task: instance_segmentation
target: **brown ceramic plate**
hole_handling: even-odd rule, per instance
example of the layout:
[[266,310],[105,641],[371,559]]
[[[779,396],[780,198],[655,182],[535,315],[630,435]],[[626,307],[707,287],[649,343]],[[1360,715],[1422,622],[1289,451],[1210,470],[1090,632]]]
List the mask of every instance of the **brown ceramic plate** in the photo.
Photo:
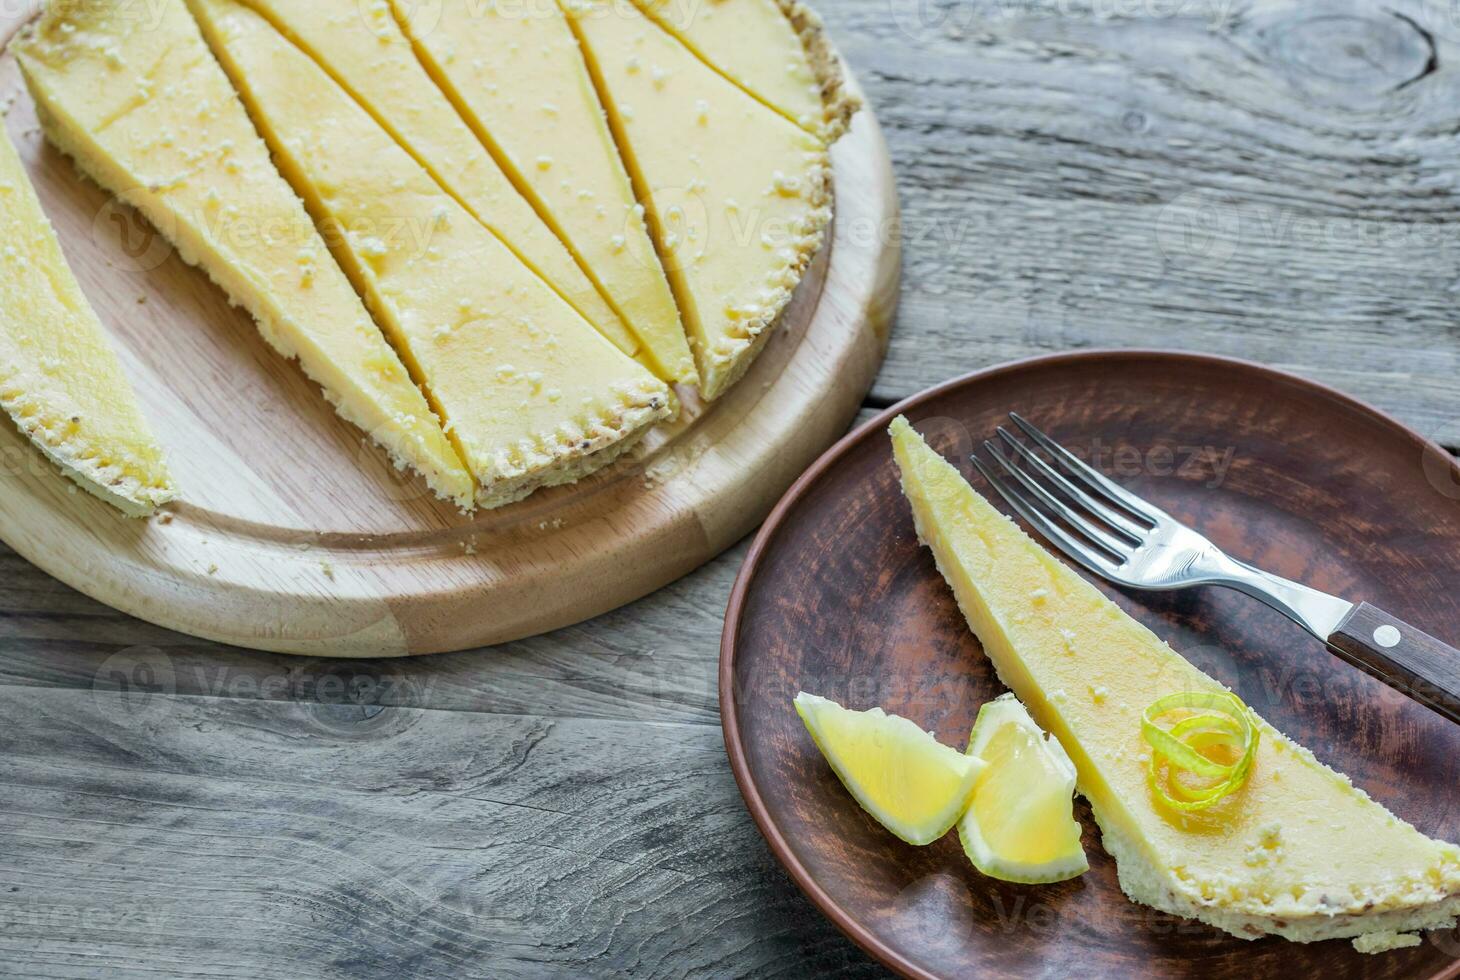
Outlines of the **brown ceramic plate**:
[[[917,543],[884,429],[901,411],[980,487],[966,459],[1011,410],[1018,411],[1137,491],[1202,530],[1233,555],[1347,598],[1369,600],[1453,643],[1460,639],[1460,470],[1445,452],[1367,406],[1313,383],[1243,362],[1171,353],[1095,352],[1041,358],[983,371],[914,397],[840,442],[796,484],[762,528],[732,596],[722,648],[721,695],[727,751],[748,806],[776,855],[813,902],[856,942],[888,967],[912,977],[1454,977],[1460,974],[1460,934],[1433,934],[1418,948],[1365,957],[1340,940],[1302,946],[1271,938],[1248,942],[1125,900],[1085,804],[1077,805],[1092,869],[1075,882],[1020,887],[982,877],[967,863],[954,833],[926,849],[904,845],[863,814],[824,763],[791,706],[802,689],[860,708],[882,706],[939,733],[944,742],[962,748],[979,705],[1003,691],[929,556]],[[1343,663],[1278,615],[1230,591],[1199,590],[1176,594],[1125,594],[1100,583],[1116,601],[1272,721],[1427,834],[1460,841],[1460,730]]]

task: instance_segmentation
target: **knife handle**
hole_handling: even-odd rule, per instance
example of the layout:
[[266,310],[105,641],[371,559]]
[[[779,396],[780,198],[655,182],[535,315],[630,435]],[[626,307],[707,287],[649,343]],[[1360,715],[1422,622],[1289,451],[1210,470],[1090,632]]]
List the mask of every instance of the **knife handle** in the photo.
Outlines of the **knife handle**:
[[1327,641],[1345,660],[1456,723],[1460,723],[1460,651],[1368,603],[1360,603]]

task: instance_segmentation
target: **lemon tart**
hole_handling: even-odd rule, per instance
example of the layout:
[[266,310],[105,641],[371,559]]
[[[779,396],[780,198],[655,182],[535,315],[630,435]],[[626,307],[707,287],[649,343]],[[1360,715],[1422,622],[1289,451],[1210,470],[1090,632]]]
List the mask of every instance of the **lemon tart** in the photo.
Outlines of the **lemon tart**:
[[1175,692],[1222,693],[1223,689],[1024,534],[969,486],[957,470],[926,445],[904,418],[891,426],[895,455],[919,537],[929,547],[994,667],[1042,727],[1058,738],[1076,765],[1079,791],[1089,800],[1126,894],[1136,902],[1211,924],[1243,939],[1272,933],[1296,941],[1365,936],[1359,947],[1378,950],[1407,942],[1395,934],[1452,926],[1460,909],[1460,847],[1426,837],[1255,715],[1260,743],[1244,784],[1209,809],[1187,813],[1165,806],[1147,775],[1149,749],[1142,736],[1144,710]]
[[703,397],[714,400],[736,382],[758,355],[822,241],[831,213],[829,158],[824,143],[726,80],[632,5],[601,0],[576,0],[565,8],[581,40],[590,69],[639,196],[649,211],[650,225],[686,325],[699,368]]
[[645,13],[678,38],[700,58],[750,94],[829,144],[843,134],[861,102],[848,89],[838,58],[826,38],[820,17],[797,0],[709,0],[687,4],[677,0],[633,0]]
[[176,247],[184,260],[201,268],[255,318],[265,339],[283,355],[296,358],[344,418],[363,429],[400,464],[416,468],[438,494],[464,507],[472,502],[474,483],[425,400],[332,258],[300,201],[270,162],[268,151],[181,2],[167,2],[145,19],[126,3],[52,4],[15,47],[47,136],[92,179],[144,214]]
[[640,345],[559,240],[495,162],[422,67],[394,17],[387,0],[308,0],[245,0],[324,68],[445,190],[563,296],[580,314],[631,357],[639,353]]
[[462,208],[322,69],[253,10],[233,0],[187,0],[272,148],[282,169],[328,229],[342,261],[433,400],[455,445],[479,482],[478,505],[491,508],[518,500],[540,487],[575,481],[610,461],[669,412],[668,387],[610,343]]
[[574,37],[553,0],[532,4],[420,4],[391,0],[422,61],[476,133],[587,269],[640,342],[660,378],[690,385],[699,380],[674,299],[647,232],[644,219],[605,120]]
[[3,245],[0,254],[0,406],[37,448],[81,487],[132,517],[148,516],[177,495],[161,450],[100,322],[80,289],[9,137],[0,132],[0,219],[3,223]]

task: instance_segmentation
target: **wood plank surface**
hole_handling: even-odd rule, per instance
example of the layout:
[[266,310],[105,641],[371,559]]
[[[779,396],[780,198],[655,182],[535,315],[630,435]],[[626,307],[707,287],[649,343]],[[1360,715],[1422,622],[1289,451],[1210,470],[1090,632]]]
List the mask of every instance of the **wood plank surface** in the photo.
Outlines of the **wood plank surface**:
[[[594,622],[493,650],[399,663],[334,664],[237,651],[180,636],[113,614],[0,548],[0,974],[21,976],[879,977],[883,973],[814,913],[770,858],[734,790],[719,734],[714,673],[724,608],[744,544],[677,584]],[[891,354],[868,406],[887,404],[960,372],[1028,354],[1086,346],[1163,346],[1251,357],[1344,388],[1453,448],[1460,444],[1460,328],[1453,312],[1460,257],[1460,23],[1439,0],[1374,3],[1194,0],[823,0],[818,4],[879,114],[900,177],[908,275]]]
[[1437,0],[1350,3],[1217,0],[844,0],[827,5],[839,44],[860,73],[892,147],[902,194],[907,260],[900,322],[875,395],[886,403],[948,376],[1016,357],[1088,346],[1157,346],[1247,357],[1297,371],[1379,405],[1424,433],[1460,444],[1460,416],[1454,391],[1460,344],[1454,309],[1460,239],[1455,188],[1460,176],[1460,141],[1454,138],[1460,94],[1460,15]]

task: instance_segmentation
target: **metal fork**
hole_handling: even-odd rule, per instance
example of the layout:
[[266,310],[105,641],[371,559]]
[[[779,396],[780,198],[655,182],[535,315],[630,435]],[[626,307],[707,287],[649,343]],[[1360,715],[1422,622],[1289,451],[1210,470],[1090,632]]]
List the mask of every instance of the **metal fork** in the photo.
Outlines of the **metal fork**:
[[1049,455],[1047,460],[1003,426],[997,428],[1001,444],[986,440],[983,447],[1013,481],[1000,476],[976,454],[972,461],[984,478],[1020,516],[1069,557],[1096,575],[1135,590],[1168,591],[1197,586],[1220,586],[1234,589],[1271,606],[1326,643],[1340,657],[1455,722],[1460,723],[1460,651],[1366,602],[1356,604],[1261,570],[1229,556],[1206,538],[1154,505],[1117,484],[1064,448],[1016,413],[1009,417],[1033,446]]

